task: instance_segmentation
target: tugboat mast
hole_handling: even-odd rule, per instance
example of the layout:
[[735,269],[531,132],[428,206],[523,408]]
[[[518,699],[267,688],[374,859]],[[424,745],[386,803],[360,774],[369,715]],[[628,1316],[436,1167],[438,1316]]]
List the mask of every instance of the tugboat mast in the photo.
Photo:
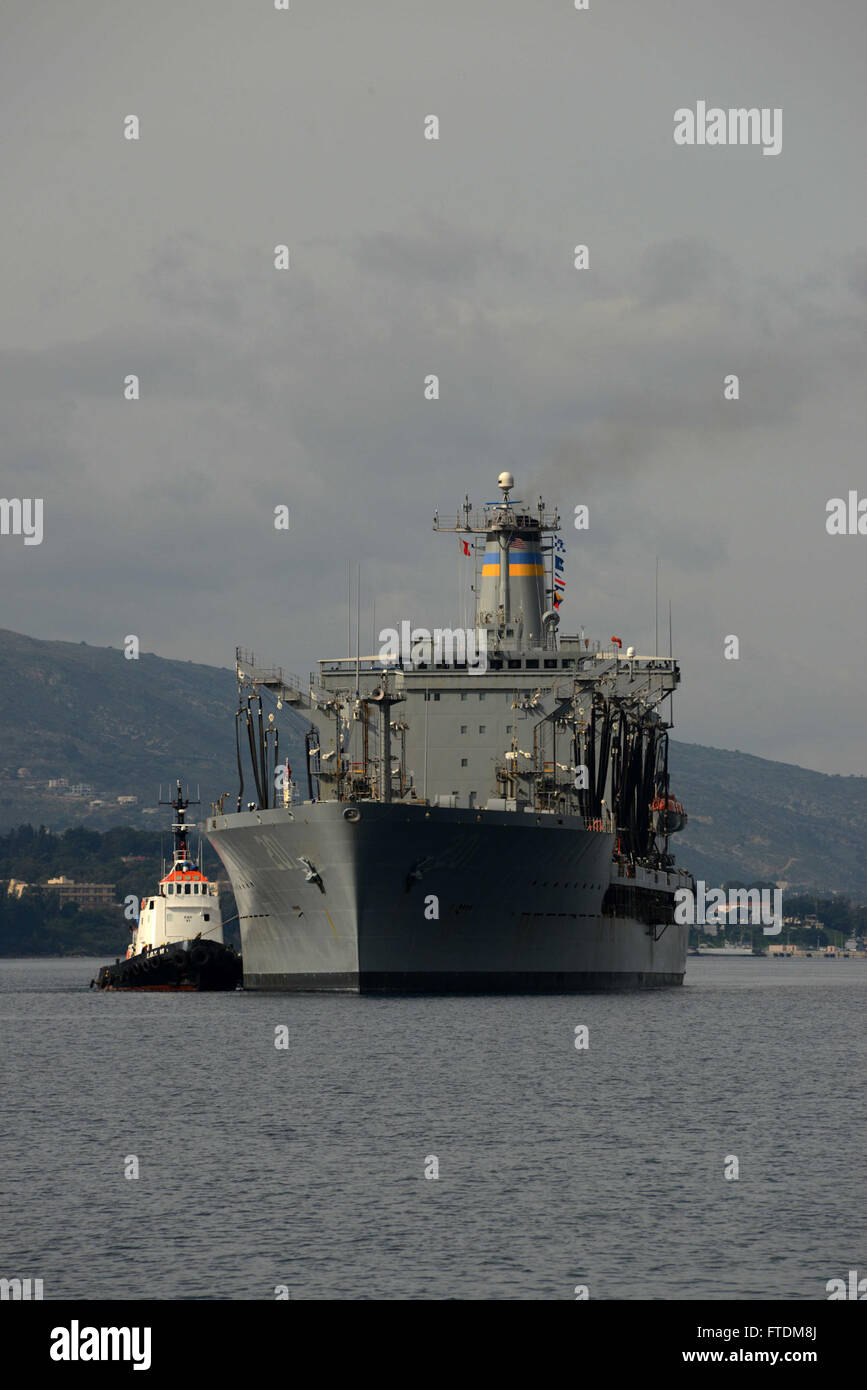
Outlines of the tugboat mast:
[[181,781],[177,779],[175,799],[164,801],[160,800],[159,805],[171,806],[176,814],[171,828],[173,836],[173,869],[185,864],[192,868],[197,867],[188,850],[188,835],[190,828],[186,821],[186,813],[189,806],[201,804],[199,800],[193,801],[183,796]]

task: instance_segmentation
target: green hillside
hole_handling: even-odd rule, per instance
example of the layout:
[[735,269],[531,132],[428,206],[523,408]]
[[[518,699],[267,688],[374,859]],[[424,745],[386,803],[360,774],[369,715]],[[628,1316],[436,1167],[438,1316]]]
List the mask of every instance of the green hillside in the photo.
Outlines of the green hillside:
[[832,776],[742,753],[673,742],[670,762],[673,790],[687,808],[690,823],[675,839],[677,856],[695,875],[712,884],[734,878],[746,884],[767,880],[786,885],[788,891],[837,892],[867,902],[867,778]]
[[[121,649],[42,641],[0,629],[0,831],[27,821],[57,829],[79,823],[96,829],[126,824],[154,827],[167,822],[171,812],[155,810],[161,783],[164,797],[179,776],[194,791],[199,784],[203,815],[222,792],[237,792],[233,713],[236,707],[236,685],[233,671],[142,654],[138,660],[126,660]],[[281,714],[281,742],[293,765],[299,765],[304,725],[291,710]],[[93,789],[79,796],[70,796],[69,787],[84,784]],[[68,788],[48,789],[49,780],[66,779]],[[118,805],[117,796],[136,796],[137,803]]]

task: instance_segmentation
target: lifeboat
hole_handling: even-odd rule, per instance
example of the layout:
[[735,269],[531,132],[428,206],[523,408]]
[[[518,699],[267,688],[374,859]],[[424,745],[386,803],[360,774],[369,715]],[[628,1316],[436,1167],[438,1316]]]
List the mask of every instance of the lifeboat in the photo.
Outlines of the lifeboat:
[[686,826],[688,819],[684,806],[672,795],[654,798],[651,805],[654,829],[657,834],[667,835],[681,830]]

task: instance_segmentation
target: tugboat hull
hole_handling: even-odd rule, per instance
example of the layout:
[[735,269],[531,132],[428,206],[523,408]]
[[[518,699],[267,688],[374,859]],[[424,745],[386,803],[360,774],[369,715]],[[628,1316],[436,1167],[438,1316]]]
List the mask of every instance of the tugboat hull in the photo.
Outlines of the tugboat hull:
[[156,992],[223,991],[235,989],[242,981],[241,957],[231,948],[218,943],[203,940],[187,943],[175,943],[101,968],[93,984],[102,990],[131,990]]

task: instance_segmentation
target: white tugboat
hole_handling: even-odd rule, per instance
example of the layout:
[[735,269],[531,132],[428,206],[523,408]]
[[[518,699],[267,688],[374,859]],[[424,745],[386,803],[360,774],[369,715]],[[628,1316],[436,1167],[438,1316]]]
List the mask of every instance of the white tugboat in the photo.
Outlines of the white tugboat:
[[125,989],[171,991],[206,991],[234,989],[241,981],[241,957],[224,940],[217,884],[208,881],[189,851],[186,812],[191,802],[183,797],[179,780],[174,801],[166,803],[174,808],[172,870],[161,879],[157,892],[142,901],[138,923],[134,925],[126,959],[101,969],[95,982],[100,989]]

